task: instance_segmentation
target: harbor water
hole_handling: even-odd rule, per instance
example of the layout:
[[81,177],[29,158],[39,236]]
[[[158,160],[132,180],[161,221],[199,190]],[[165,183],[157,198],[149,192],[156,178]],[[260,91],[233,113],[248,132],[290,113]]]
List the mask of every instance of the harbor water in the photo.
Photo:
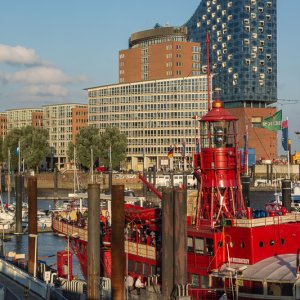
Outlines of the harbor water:
[[[61,237],[57,235],[52,232],[46,232],[44,233],[38,233],[38,259],[47,263],[47,265],[51,266],[56,270],[56,254],[58,251],[67,250],[68,244],[66,237]],[[10,240],[4,242],[4,250],[6,254],[10,251],[13,251],[19,254],[25,254],[26,257],[28,257],[28,234],[19,235],[15,235],[13,234],[9,236]],[[80,266],[77,259],[75,255],[72,255],[73,269],[73,276],[74,276],[80,279],[84,279],[81,270]],[[38,200],[38,209],[44,210],[48,210],[54,207],[54,200]]]

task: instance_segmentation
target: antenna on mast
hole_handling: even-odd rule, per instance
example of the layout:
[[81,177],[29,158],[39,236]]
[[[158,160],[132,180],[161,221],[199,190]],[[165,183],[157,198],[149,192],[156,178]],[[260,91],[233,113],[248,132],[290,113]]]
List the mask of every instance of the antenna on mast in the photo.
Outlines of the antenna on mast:
[[208,31],[206,33],[206,53],[207,71],[207,84],[208,102],[208,111],[212,110],[211,109],[211,99],[210,76],[210,37]]

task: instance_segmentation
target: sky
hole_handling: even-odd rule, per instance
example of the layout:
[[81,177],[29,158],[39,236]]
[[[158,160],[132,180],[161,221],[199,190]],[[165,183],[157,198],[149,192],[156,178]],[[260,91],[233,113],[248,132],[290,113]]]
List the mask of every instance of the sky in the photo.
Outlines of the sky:
[[[201,0],[153,0],[149,1],[133,0],[128,1],[120,0],[103,1],[99,0],[53,0],[49,1],[29,0],[10,0],[1,2],[0,17],[0,112],[10,109],[32,107],[40,108],[44,105],[63,103],[87,103],[87,96],[85,88],[118,83],[118,51],[128,49],[128,39],[132,33],[153,28],[155,24],[175,26],[183,25],[193,14]],[[300,124],[298,120],[300,113],[300,37],[299,33],[300,25],[300,0],[277,0],[278,10],[277,14],[278,44],[278,99],[282,99],[277,104],[277,108],[283,110],[283,118],[289,120],[289,135],[293,142],[292,151],[300,151],[300,137],[293,133],[300,130]],[[289,100],[299,100],[294,102]]]

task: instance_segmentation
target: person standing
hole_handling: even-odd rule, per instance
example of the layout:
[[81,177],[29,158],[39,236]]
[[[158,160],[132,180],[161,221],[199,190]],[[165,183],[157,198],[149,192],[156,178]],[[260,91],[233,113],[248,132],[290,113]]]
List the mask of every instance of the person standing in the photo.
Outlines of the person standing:
[[140,289],[144,287],[144,285],[142,281],[140,274],[136,280],[135,285],[135,286],[137,290],[137,295],[140,295]]
[[128,293],[129,294],[131,294],[131,292],[133,289],[134,280],[132,276],[129,274],[128,275],[126,279],[126,282],[125,282]]

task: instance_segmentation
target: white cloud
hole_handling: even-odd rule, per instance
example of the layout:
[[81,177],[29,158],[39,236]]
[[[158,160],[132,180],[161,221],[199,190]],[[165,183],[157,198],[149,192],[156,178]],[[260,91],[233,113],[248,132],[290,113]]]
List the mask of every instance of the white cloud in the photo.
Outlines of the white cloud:
[[17,64],[26,65],[33,65],[44,64],[44,62],[39,58],[34,49],[25,48],[21,46],[16,46],[14,47],[2,44],[0,44],[0,62],[10,64],[14,64],[19,65]]
[[30,85],[25,87],[22,91],[22,93],[32,96],[45,97],[67,97],[69,94],[69,90],[66,88],[62,86],[54,84],[50,84],[52,85]]
[[72,79],[66,75],[63,71],[53,67],[45,67],[39,66],[41,67],[34,67],[24,70],[19,71],[13,74],[6,74],[4,76],[0,74],[0,78],[4,78],[7,83],[17,83],[40,84],[45,83],[49,84],[66,83],[72,82]]

